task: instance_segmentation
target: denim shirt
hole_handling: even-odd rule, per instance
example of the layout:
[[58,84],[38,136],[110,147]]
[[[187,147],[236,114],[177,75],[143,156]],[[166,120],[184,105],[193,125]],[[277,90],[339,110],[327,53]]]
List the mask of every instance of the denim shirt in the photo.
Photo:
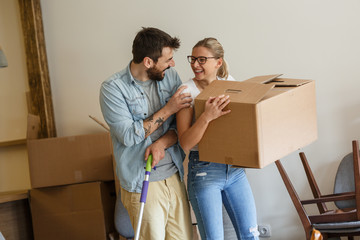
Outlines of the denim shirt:
[[[109,126],[113,145],[113,149],[116,162],[116,172],[120,181],[121,187],[130,192],[141,192],[143,180],[144,180],[146,163],[144,160],[145,150],[152,142],[150,137],[145,138],[145,132],[143,126],[143,120],[148,118],[148,103],[141,86],[136,83],[130,71],[130,63],[125,69],[113,75],[102,83],[100,91],[100,102],[101,110],[105,120]],[[161,104],[163,107],[176,91],[181,83],[180,77],[172,67],[165,71],[165,76],[162,81],[158,81],[157,89]],[[166,149],[171,155],[173,161],[178,169],[182,181],[184,172],[183,167],[183,162],[185,155],[178,143]],[[163,124],[163,135],[169,130],[176,130],[175,115],[171,115]]]

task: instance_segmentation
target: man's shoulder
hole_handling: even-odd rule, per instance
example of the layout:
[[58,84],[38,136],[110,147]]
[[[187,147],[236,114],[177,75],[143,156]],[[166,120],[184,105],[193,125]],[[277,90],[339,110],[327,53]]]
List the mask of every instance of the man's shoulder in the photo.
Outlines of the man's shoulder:
[[160,83],[163,87],[172,89],[176,88],[175,89],[181,84],[181,80],[176,70],[172,68],[170,68],[166,70],[165,76],[164,78]]
[[175,74],[177,74],[177,72],[175,68],[171,67],[166,71],[172,72],[170,73]]
[[103,84],[107,84],[109,85],[116,84],[116,85],[129,82],[130,80],[130,78],[127,70],[126,68],[122,70],[113,74],[104,81],[103,80]]
[[172,68],[167,69],[165,74],[165,78],[163,79],[171,80],[176,79],[180,80],[180,78],[177,72],[174,68],[170,67]]

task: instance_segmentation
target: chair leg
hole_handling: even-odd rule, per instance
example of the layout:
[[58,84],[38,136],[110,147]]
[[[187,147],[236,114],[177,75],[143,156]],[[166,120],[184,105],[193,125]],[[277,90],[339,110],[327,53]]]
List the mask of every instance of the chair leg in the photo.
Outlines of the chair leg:
[[348,236],[348,240],[354,240],[354,237],[352,236]]
[[299,197],[298,197],[297,193],[280,161],[281,160],[276,160],[275,163],[277,167],[281,177],[282,178],[286,188],[295,207],[297,211],[305,231],[306,237],[307,240],[310,240],[312,228],[310,221],[307,215],[304,207],[303,207]]
[[[321,196],[320,190],[318,186],[312,171],[308,163],[306,156],[304,152],[300,152],[299,155],[303,165],[308,181],[313,194],[314,198],[320,198]],[[318,203],[317,205],[320,213],[324,213],[328,211],[328,210],[325,203]]]

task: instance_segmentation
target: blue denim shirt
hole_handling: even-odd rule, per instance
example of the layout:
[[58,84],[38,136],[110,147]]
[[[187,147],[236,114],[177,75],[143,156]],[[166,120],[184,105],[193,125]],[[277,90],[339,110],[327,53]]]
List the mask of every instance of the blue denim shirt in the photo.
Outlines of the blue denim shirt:
[[[100,105],[105,120],[109,126],[112,139],[114,154],[117,168],[116,171],[120,181],[121,187],[128,191],[141,193],[142,183],[144,179],[146,162],[144,160],[145,150],[152,142],[150,137],[145,138],[145,132],[143,126],[143,120],[148,118],[148,104],[142,88],[135,82],[130,70],[130,63],[125,69],[113,75],[102,83],[100,91]],[[169,68],[165,73],[165,77],[162,81],[158,81],[158,93],[162,107],[163,107],[172,96],[180,85],[181,81],[179,76],[173,68]],[[176,144],[167,149],[171,156],[173,161],[178,169],[181,179],[183,179],[184,170],[183,169],[183,162],[185,155],[177,142]],[[163,134],[172,129],[176,129],[175,115],[171,115],[163,124]]]

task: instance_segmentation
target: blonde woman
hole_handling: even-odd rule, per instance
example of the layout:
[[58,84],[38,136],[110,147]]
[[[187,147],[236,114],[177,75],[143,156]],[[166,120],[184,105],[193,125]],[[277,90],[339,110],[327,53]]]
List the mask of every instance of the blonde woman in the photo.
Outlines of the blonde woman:
[[[177,126],[179,141],[182,148],[186,151],[190,151],[189,156],[188,191],[190,201],[197,219],[199,229],[202,239],[210,239],[219,240],[224,238],[222,212],[222,205],[223,203],[234,226],[238,239],[258,239],[259,233],[257,229],[257,224],[256,209],[252,191],[243,168],[232,168],[231,165],[208,162],[204,159],[199,159],[198,149],[197,145],[201,139],[209,123],[213,120],[227,114],[231,114],[229,110],[224,110],[225,106],[230,102],[229,96],[223,95],[215,97],[210,97],[205,104],[205,110],[195,122],[193,103],[191,108],[182,108],[177,114]],[[229,74],[226,63],[224,59],[224,51],[222,45],[214,38],[205,38],[197,43],[192,50],[192,55],[187,57],[195,76],[183,84],[188,87],[183,92],[190,93],[193,99],[215,79],[228,80],[234,80]]]

